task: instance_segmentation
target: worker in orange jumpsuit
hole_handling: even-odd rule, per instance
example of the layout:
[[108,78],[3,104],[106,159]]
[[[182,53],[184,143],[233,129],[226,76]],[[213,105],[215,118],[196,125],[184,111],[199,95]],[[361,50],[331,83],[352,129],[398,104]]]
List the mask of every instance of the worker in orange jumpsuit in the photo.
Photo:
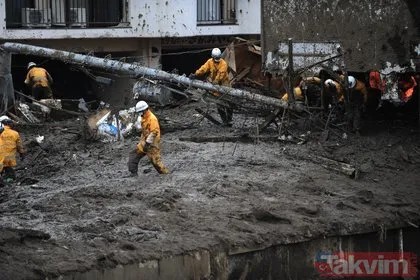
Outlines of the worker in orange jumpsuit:
[[349,98],[349,118],[352,122],[352,126],[354,131],[359,132],[361,125],[361,117],[362,113],[365,109],[367,102],[368,94],[367,89],[364,83],[356,79],[352,76],[348,76]]
[[409,78],[401,81],[399,84],[401,99],[405,103],[409,101],[413,95],[415,87],[417,86],[417,83],[414,77],[413,76],[409,76]]
[[325,80],[324,84],[326,91],[326,95],[333,100],[334,103],[343,103],[344,101],[344,92],[342,87],[340,83],[331,79],[326,79],[328,80]]
[[[3,167],[4,157],[0,152],[0,187],[3,187],[4,185],[3,176],[2,178]],[[4,130],[4,126],[3,126],[0,121],[0,137],[1,135],[2,134]],[[0,141],[1,143],[1,138]]]
[[3,168],[4,178],[8,181],[12,181],[16,180],[16,174],[14,168],[17,164],[16,163],[16,152],[19,152],[22,161],[24,157],[24,152],[23,147],[19,133],[11,128],[13,121],[6,116],[0,116],[0,122],[4,125],[4,130],[0,136],[0,158],[3,158]]
[[53,80],[51,76],[44,68],[38,67],[34,62],[30,62],[27,67],[28,72],[25,80],[25,84],[29,86],[32,92],[32,96],[37,100],[44,99],[49,99],[53,98],[51,87]]
[[141,135],[140,140],[137,146],[134,150],[130,152],[129,156],[128,165],[128,169],[130,173],[129,177],[136,177],[138,172],[138,166],[140,159],[147,155],[151,161],[155,169],[161,174],[165,174],[169,173],[168,169],[164,165],[161,159],[160,150],[160,128],[158,120],[154,114],[150,110],[148,104],[144,101],[140,101],[136,103],[135,109],[136,113],[140,114],[141,118],[141,123],[142,131]]
[[[230,83],[228,73],[228,65],[226,61],[222,58],[222,54],[220,48],[214,48],[211,54],[212,58],[208,59],[194,74],[190,74],[189,78],[193,79],[197,77],[207,75],[209,82],[210,82],[216,85],[229,86],[230,88]],[[226,105],[218,104],[217,106],[218,112],[225,126],[232,126],[233,111],[228,102]],[[213,95],[220,98],[220,93],[213,93]]]

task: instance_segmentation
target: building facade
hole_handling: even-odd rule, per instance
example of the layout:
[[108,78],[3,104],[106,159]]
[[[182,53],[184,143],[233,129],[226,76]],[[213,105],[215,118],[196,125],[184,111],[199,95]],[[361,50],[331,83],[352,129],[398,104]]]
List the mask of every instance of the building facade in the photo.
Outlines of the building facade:
[[[232,36],[259,36],[260,30],[260,0],[105,0],[6,0],[0,2],[0,42],[23,42],[35,45],[102,56],[110,55],[113,57],[127,61],[135,61],[145,66],[155,68],[162,68],[162,53],[180,49],[192,49],[209,48],[215,46],[224,47]],[[169,63],[177,64],[176,60]]]

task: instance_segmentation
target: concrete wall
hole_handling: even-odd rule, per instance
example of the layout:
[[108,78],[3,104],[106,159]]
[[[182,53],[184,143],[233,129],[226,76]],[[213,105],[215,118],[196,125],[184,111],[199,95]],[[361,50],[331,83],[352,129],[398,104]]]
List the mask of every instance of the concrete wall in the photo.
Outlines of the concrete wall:
[[237,0],[237,17],[238,21],[236,25],[197,26],[197,0],[156,0],[152,1],[144,0],[130,0],[128,9],[129,11],[128,20],[130,23],[130,27],[108,28],[92,28],[68,29],[63,28],[57,29],[6,29],[5,22],[5,5],[4,1],[0,1],[0,40],[14,40],[43,38],[48,39],[103,38],[142,38],[147,37],[151,38],[172,37],[207,36],[216,35],[255,34],[260,34],[260,0]]
[[[204,250],[177,256],[125,265],[119,265],[115,268],[105,269],[96,268],[84,273],[76,272],[70,275],[61,276],[57,279],[71,280],[100,279],[119,280],[142,279],[160,280],[167,279],[218,279],[222,280],[235,279],[319,279],[319,274],[315,268],[315,262],[318,254],[329,252],[336,253],[371,252],[375,253],[382,252],[399,252],[399,230],[389,230],[378,235],[378,232],[347,236],[325,237],[299,243],[273,246],[265,249],[257,248],[244,248],[230,252],[211,252]],[[418,255],[420,252],[420,245],[418,238],[420,230],[406,227],[403,231],[403,252]]]
[[346,54],[346,65],[350,71],[366,71],[370,69],[383,69],[387,67],[398,65],[402,67],[408,65],[410,69],[415,70],[415,56],[420,57],[412,52],[413,47],[419,43],[420,27],[420,1],[402,0],[374,0],[370,1],[360,0],[347,1],[339,0],[262,0],[262,29],[261,33],[264,53],[275,52],[280,42],[292,37],[295,42],[327,42],[336,41],[340,42]]

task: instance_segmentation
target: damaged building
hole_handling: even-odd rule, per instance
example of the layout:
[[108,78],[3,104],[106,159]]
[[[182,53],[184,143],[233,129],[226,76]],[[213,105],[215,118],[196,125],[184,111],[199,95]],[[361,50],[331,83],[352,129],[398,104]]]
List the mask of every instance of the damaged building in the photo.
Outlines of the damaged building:
[[[144,66],[187,74],[194,70],[204,59],[208,58],[211,48],[224,46],[236,35],[258,39],[260,24],[260,1],[207,0],[203,1],[127,1],[123,0],[101,1],[79,0],[10,0],[0,2],[0,42],[20,42],[117,60],[124,62],[133,62]],[[106,73],[87,73],[80,67],[50,60],[40,60],[37,56],[13,55],[12,71],[14,76],[14,88],[20,91],[25,91],[24,81],[28,62],[35,61],[47,69],[55,79],[54,91],[57,98],[79,98],[83,97],[87,100],[98,99],[115,104],[127,104],[132,97],[132,88],[134,81],[124,77],[108,76],[112,81],[112,85],[97,82],[94,76]],[[75,79],[80,82],[74,84]]]

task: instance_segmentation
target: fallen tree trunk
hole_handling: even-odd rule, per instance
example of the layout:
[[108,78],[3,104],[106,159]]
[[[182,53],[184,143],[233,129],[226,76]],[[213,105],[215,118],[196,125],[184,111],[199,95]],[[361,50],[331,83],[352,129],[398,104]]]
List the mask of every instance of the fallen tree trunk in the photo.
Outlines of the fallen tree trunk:
[[63,61],[63,62],[76,64],[104,70],[110,73],[129,75],[133,78],[142,77],[152,79],[179,83],[191,87],[199,88],[213,92],[217,92],[228,95],[233,97],[261,103],[277,107],[287,108],[301,112],[303,108],[293,103],[289,103],[278,99],[249,92],[244,90],[236,89],[224,86],[215,85],[211,83],[201,81],[159,70],[119,61],[85,55],[64,51],[18,43],[5,43],[0,46],[1,49],[12,53],[16,53],[39,56]]

